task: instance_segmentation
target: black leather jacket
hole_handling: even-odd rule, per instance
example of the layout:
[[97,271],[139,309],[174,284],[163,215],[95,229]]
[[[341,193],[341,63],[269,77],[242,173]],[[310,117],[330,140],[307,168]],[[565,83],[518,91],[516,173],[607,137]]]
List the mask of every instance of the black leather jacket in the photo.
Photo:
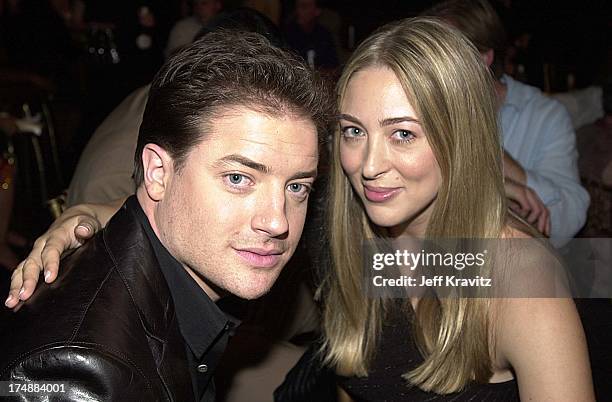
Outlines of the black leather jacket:
[[[65,383],[64,393],[55,394],[59,400],[125,401],[129,400],[148,401],[164,400],[175,401],[190,401],[194,399],[193,388],[187,365],[184,343],[179,331],[172,299],[146,234],[134,215],[124,205],[101,233],[63,261],[59,277],[52,285],[41,284],[30,300],[17,306],[13,311],[4,309],[0,314],[0,380],[15,382],[38,382],[53,381]],[[39,394],[20,395],[20,400],[41,400],[45,395]]]

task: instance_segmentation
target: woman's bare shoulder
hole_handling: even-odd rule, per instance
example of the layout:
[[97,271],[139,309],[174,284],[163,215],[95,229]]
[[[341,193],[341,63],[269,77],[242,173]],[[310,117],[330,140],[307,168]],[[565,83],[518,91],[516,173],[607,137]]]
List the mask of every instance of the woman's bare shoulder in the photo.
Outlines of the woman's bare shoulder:
[[591,376],[586,341],[581,322],[572,299],[564,298],[514,298],[497,302],[495,341],[495,350],[496,360],[505,362],[512,367],[519,384],[521,399],[530,400],[541,400],[545,398],[562,401],[579,400],[593,400]]
[[494,339],[493,358],[498,365],[505,367],[510,366],[518,380],[521,400],[593,400],[593,393],[586,341],[580,319],[573,301],[566,292],[566,284],[562,275],[559,258],[546,239],[537,238],[527,231],[513,225],[508,225],[503,229],[500,241],[502,245],[496,268],[503,271],[504,286],[508,287],[509,295],[491,300],[492,339]]

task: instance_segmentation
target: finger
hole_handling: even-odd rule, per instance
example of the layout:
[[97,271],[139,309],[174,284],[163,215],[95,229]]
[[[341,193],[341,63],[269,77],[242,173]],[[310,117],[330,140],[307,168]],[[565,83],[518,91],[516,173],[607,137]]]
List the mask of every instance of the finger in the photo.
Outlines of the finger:
[[519,215],[523,217],[528,206],[528,204],[525,198],[523,186],[520,185],[509,179],[506,179],[504,186],[507,197],[510,203],[510,207]]
[[522,209],[520,205],[516,203],[512,204],[510,204],[509,207],[514,213],[524,219],[526,212],[526,211]]
[[516,198],[516,200],[519,204],[521,208],[519,215],[525,219],[532,209],[528,199],[524,191],[520,191]]
[[36,264],[29,264],[30,259],[28,258],[24,264],[23,275],[23,284],[22,288],[19,293],[19,300],[27,300],[31,296],[35,289],[38,282],[41,270],[41,267]]
[[535,204],[529,213],[526,219],[530,224],[532,224],[537,227],[538,223],[538,220],[541,215],[541,210],[539,206],[536,205]]
[[19,293],[22,287],[22,273],[24,262],[23,260],[17,267],[12,274],[10,288],[8,296],[5,302],[5,306],[11,308],[15,306],[19,301]]
[[91,237],[93,233],[93,231],[89,225],[90,224],[82,223],[75,228],[74,232],[76,240],[82,243],[83,242]]
[[46,283],[51,283],[56,279],[59,268],[59,264],[62,253],[70,247],[70,239],[65,239],[59,236],[52,236],[47,242],[41,253],[41,257],[44,273],[44,279]]
[[528,195],[528,197],[530,204],[530,208],[528,216],[527,215],[526,220],[530,223],[535,225],[535,223],[537,219],[541,212],[541,210],[537,202],[532,198]]
[[80,216],[78,224],[74,231],[76,239],[82,242],[90,238],[97,232],[101,229],[101,226],[97,219],[90,216]]
[[512,200],[509,200],[508,207],[513,211],[516,213],[518,213],[522,211],[522,209],[520,205]]
[[546,235],[546,215],[544,211],[538,216],[537,221],[537,227],[538,231],[544,235]]
[[54,248],[45,248],[42,255],[44,276],[44,281],[47,283],[51,283],[56,279],[59,268],[59,264],[61,253],[58,249]]
[[46,244],[47,237],[43,234],[42,236],[36,239],[32,248],[28,255],[24,261],[24,266],[28,267],[33,264],[38,266],[39,270],[42,270],[42,263],[41,254]]
[[528,200],[530,204],[530,211],[529,216],[525,219],[530,223],[536,225],[537,218],[541,215],[543,204],[542,206],[537,197],[532,191],[531,189],[527,189],[526,194]]
[[540,216],[538,220],[538,223],[540,227],[540,232],[546,236],[548,236],[548,227],[547,229],[548,223],[549,213],[548,208],[545,207],[547,206],[543,206],[542,210],[542,214]]
[[550,219],[550,213],[546,207],[545,212],[544,232],[545,236],[550,237],[550,228],[551,224]]
[[518,198],[514,199],[516,200],[510,200],[509,207],[518,215],[523,218],[528,214],[529,210],[530,209],[523,204],[522,204]]

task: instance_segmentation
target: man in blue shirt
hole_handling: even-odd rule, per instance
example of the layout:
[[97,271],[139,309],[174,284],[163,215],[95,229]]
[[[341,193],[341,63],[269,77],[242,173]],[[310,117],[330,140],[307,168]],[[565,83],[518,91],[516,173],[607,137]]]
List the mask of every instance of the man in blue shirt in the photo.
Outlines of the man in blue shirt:
[[556,246],[561,246],[577,233],[585,223],[590,197],[580,183],[577,162],[578,157],[575,135],[569,114],[560,103],[543,95],[539,89],[518,82],[503,73],[504,50],[506,42],[504,30],[499,18],[487,0],[448,0],[435,6],[425,13],[442,18],[460,30],[477,48],[494,76],[499,102],[499,121],[504,149],[504,168],[506,192],[512,209],[534,226],[542,233],[551,237],[551,242]]
[[515,172],[508,172],[509,163],[505,160],[506,173],[514,173],[520,184],[533,190],[550,211],[550,235],[554,245],[561,245],[577,233],[584,224],[590,196],[580,184],[577,162],[578,157],[575,134],[569,114],[560,103],[543,95],[539,89],[518,82],[503,74],[499,83],[505,87],[505,96],[499,112],[503,143],[508,159],[510,155],[516,162]]

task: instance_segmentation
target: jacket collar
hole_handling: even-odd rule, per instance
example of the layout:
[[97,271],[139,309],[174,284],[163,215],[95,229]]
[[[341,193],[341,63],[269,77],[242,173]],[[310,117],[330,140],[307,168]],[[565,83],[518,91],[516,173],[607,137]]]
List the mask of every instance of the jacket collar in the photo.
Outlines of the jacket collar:
[[175,311],[171,295],[150,243],[142,227],[135,216],[124,204],[121,208],[109,222],[103,234],[104,243],[137,308],[141,322],[150,335],[162,342],[166,342],[169,332],[171,323],[175,323]]

